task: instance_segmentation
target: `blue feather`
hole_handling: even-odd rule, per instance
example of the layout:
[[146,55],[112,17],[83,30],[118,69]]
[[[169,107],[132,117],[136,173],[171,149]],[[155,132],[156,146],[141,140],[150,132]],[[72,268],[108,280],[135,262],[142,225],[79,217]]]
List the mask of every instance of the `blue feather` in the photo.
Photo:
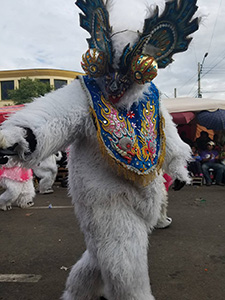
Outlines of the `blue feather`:
[[111,28],[109,22],[109,17],[108,12],[102,0],[77,0],[75,4],[80,8],[83,13],[84,14],[80,13],[80,26],[84,29],[90,34],[90,38],[87,39],[88,44],[90,49],[96,48],[99,52],[105,52],[108,61],[111,65],[113,59],[113,55],[111,37]]

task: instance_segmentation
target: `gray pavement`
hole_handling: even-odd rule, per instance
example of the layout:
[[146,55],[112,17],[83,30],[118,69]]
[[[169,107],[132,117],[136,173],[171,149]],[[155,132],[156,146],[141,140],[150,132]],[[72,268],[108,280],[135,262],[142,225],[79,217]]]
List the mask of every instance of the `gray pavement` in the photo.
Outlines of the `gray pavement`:
[[[150,244],[149,253],[149,267],[152,289],[157,300],[225,300],[225,187],[214,186],[206,187],[186,186],[180,192],[169,191],[169,215],[174,219],[170,228],[155,230],[149,239]],[[83,237],[75,218],[70,199],[65,188],[55,185],[55,192],[50,195],[37,195],[35,199],[35,207],[28,209],[15,208],[11,211],[6,212],[0,211],[0,300],[55,300],[59,299],[64,289],[66,279],[72,265],[78,260],[85,248]],[[10,274],[17,274],[18,278],[12,275],[11,282],[2,282],[5,280],[9,281]]]

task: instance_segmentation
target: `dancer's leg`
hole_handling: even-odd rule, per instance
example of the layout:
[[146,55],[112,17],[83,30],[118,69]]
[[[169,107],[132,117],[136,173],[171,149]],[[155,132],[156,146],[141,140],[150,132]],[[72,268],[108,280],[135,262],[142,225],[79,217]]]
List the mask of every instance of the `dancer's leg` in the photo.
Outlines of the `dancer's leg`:
[[67,280],[66,287],[65,291],[62,297],[62,300],[99,300],[101,294],[102,288],[102,283],[101,274],[99,268],[98,268],[96,259],[93,258],[87,250],[83,255],[81,259],[74,265],[71,271]]

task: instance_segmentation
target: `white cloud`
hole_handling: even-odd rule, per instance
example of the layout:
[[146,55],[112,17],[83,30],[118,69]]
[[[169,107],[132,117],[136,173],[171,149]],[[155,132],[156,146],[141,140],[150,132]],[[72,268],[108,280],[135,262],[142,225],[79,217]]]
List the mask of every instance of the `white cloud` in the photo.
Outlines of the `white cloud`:
[[[80,62],[82,54],[87,50],[87,43],[85,39],[88,35],[84,30],[79,27],[79,10],[74,4],[74,0],[19,0],[11,0],[9,1],[2,1],[0,13],[0,30],[1,34],[0,51],[0,70],[8,70],[32,68],[54,68],[70,70],[81,71]],[[199,31],[193,35],[193,40],[187,52],[175,55],[174,57],[175,61],[168,67],[164,70],[160,70],[155,82],[162,92],[172,98],[174,93],[174,88],[177,88],[178,96],[192,96],[196,95],[197,89],[197,64],[202,61],[205,53],[210,52],[204,62],[201,83],[202,91],[205,98],[225,99],[225,50],[224,25],[225,5],[222,0],[199,0],[197,3],[199,7],[198,15],[205,16],[201,22]],[[164,1],[138,0],[114,0],[115,4],[115,8],[119,7],[117,13],[112,15],[112,21],[117,20],[121,25],[126,27],[129,18],[132,22],[133,30],[141,29],[143,20],[138,18],[146,11],[143,8],[143,3],[148,5],[156,3],[160,6],[160,12],[164,6]],[[131,9],[135,3],[136,8]]]

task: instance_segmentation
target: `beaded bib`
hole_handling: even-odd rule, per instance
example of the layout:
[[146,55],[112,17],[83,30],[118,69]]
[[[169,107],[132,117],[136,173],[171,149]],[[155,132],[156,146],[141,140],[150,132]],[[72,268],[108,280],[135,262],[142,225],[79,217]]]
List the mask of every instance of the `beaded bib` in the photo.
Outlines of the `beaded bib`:
[[94,79],[84,76],[79,78],[84,89],[87,93],[91,112],[97,129],[97,135],[102,152],[109,160],[112,166],[116,168],[118,173],[128,179],[145,186],[154,179],[162,165],[164,158],[165,151],[164,120],[159,111],[159,95],[158,90],[153,83],[149,84],[148,92],[144,93],[139,101],[134,103],[129,110],[122,108],[117,108],[110,103],[105,97]]

